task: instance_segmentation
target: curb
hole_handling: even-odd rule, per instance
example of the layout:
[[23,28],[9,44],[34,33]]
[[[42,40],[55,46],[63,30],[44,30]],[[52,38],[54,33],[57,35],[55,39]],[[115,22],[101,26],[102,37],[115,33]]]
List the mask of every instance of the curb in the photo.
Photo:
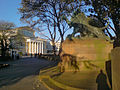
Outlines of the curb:
[[68,86],[58,82],[54,80],[49,76],[41,76],[37,77],[41,79],[39,80],[50,90],[55,90],[51,88],[43,81],[41,80],[45,78],[49,80],[55,85],[60,88],[67,90],[84,90],[86,89],[81,89]]
[[51,88],[44,82],[44,80],[43,82],[41,78],[40,81],[44,86],[50,90],[55,90]]

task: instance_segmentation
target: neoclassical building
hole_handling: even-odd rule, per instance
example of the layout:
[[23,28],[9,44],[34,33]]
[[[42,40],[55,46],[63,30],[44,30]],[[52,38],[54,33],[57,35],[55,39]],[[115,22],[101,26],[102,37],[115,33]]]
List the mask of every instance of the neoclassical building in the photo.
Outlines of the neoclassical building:
[[[9,31],[6,33],[10,35],[9,38],[10,40],[11,38],[11,45],[12,47],[9,51],[12,57],[13,56],[14,56],[18,54],[26,55],[27,53],[27,55],[34,54],[41,54],[39,53],[43,54],[47,53],[46,43],[47,41],[46,39],[42,39],[38,37],[35,37],[35,31],[31,28],[27,26],[23,26],[25,27],[21,27],[10,30],[6,30]],[[0,34],[2,34],[1,32]]]
[[35,53],[39,54],[37,53],[41,54],[39,53],[44,54],[47,52],[46,44],[47,40],[46,39],[42,39],[38,37],[35,37],[35,31],[29,27],[25,26],[26,27],[20,27],[15,29],[14,31],[16,31],[16,33],[22,35],[25,39],[25,41],[23,41],[22,40],[21,45],[20,44],[18,49],[20,50],[18,51],[23,53],[21,54],[37,54]]
[[47,53],[46,42],[48,40],[42,39],[41,39],[38,37],[34,38],[32,38],[26,39],[25,48],[26,51],[24,51],[28,54],[34,54],[36,53],[39,54],[37,53],[41,54],[39,53],[43,54]]
[[[25,27],[21,27],[10,30],[6,30],[9,32],[7,34],[11,35],[8,37],[11,38],[11,45],[12,47],[9,51],[12,57],[13,56],[15,57],[17,54],[22,55],[27,55],[36,54],[40,54],[53,53],[48,51],[52,51],[52,46],[51,42],[45,39],[43,39],[39,37],[35,37],[35,30],[34,30],[31,28],[27,26],[23,26]],[[60,43],[61,42],[58,42],[54,45],[56,45],[56,49],[57,53],[59,51]],[[1,32],[0,34],[2,34]]]

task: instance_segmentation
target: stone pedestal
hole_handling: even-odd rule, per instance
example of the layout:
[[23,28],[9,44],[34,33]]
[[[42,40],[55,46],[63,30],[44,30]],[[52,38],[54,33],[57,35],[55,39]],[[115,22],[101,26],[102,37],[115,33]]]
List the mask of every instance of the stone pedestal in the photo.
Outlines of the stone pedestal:
[[[85,67],[90,68],[88,67],[92,68],[91,67],[96,69],[98,67],[97,64],[105,63],[105,60],[106,62],[109,58],[109,52],[110,54],[112,47],[113,49],[113,45],[106,41],[102,39],[92,38],[89,38],[85,39],[75,39],[71,40],[67,39],[63,42],[62,46],[62,50],[63,50],[61,54],[61,56],[64,56],[63,61],[64,62],[71,60],[73,60],[72,57],[73,57],[76,59],[77,63],[78,67],[77,66],[74,67],[78,68],[79,67],[80,71],[81,70]],[[66,64],[67,66],[65,67],[68,67],[68,65]],[[66,55],[66,59],[65,57]]]
[[111,51],[111,53],[112,67],[112,90],[120,90],[120,47],[118,47],[114,49]]

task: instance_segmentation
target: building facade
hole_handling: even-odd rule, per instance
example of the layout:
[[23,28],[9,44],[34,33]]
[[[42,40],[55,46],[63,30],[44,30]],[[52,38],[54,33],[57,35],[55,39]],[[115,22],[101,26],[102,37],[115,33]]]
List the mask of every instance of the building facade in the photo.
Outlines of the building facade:
[[47,40],[46,39],[42,39],[38,37],[35,37],[35,31],[29,27],[20,27],[15,30],[17,30],[17,34],[18,32],[21,36],[22,34],[25,39],[26,40],[20,43],[24,43],[20,46],[22,47],[19,46],[19,52],[22,52],[22,54],[29,54],[27,55],[32,54],[41,54],[39,53],[44,54],[47,52],[46,45]]
[[[8,30],[7,34],[11,35],[9,37],[10,40],[11,38],[11,43],[10,41],[12,48],[9,49],[10,55],[14,57],[15,59],[15,56],[20,55],[24,55],[39,54],[45,54],[50,53],[48,54],[52,53],[51,54],[53,53],[53,49],[52,44],[51,42],[45,39],[42,39],[38,37],[35,37],[35,31],[29,27],[27,26],[23,26],[25,27],[21,27],[10,30]],[[58,43],[55,43],[56,47],[56,52],[58,52],[60,47],[60,42],[56,42]],[[1,32],[0,34],[2,34]]]
[[[56,52],[59,52],[60,48],[60,46],[61,42],[59,41],[57,42],[55,42],[55,46]],[[51,47],[53,45],[51,41],[50,43]]]
[[24,51],[28,54],[37,54],[35,53],[39,54],[43,54],[47,53],[46,42],[48,40],[42,39],[41,39],[37,37],[38,38],[30,38],[26,40],[25,50],[27,51]]
[[[11,43],[10,41],[12,48],[11,47],[9,51],[11,55],[12,56],[14,57],[19,54],[24,55],[37,54],[41,54],[39,53],[43,54],[47,53],[46,43],[47,41],[46,39],[42,39],[38,37],[35,37],[35,31],[29,27],[27,26],[23,27],[16,28],[12,30],[8,30],[7,34],[10,34],[8,38],[11,39]],[[3,34],[1,33],[0,33],[1,35]]]

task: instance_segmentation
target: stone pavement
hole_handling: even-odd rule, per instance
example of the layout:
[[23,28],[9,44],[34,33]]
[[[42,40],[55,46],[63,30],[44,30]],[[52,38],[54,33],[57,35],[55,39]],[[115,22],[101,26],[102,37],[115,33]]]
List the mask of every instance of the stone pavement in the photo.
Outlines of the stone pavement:
[[[37,75],[38,75],[40,70],[49,66],[54,66],[55,64],[55,62],[53,61],[49,61],[41,59],[34,58],[30,58],[29,57],[25,58],[18,60],[10,62],[3,62],[5,63],[9,63],[10,65],[10,67],[2,69],[0,69],[0,90],[48,90],[45,86],[41,84],[37,84]],[[4,63],[2,62],[0,62],[0,63]]]

